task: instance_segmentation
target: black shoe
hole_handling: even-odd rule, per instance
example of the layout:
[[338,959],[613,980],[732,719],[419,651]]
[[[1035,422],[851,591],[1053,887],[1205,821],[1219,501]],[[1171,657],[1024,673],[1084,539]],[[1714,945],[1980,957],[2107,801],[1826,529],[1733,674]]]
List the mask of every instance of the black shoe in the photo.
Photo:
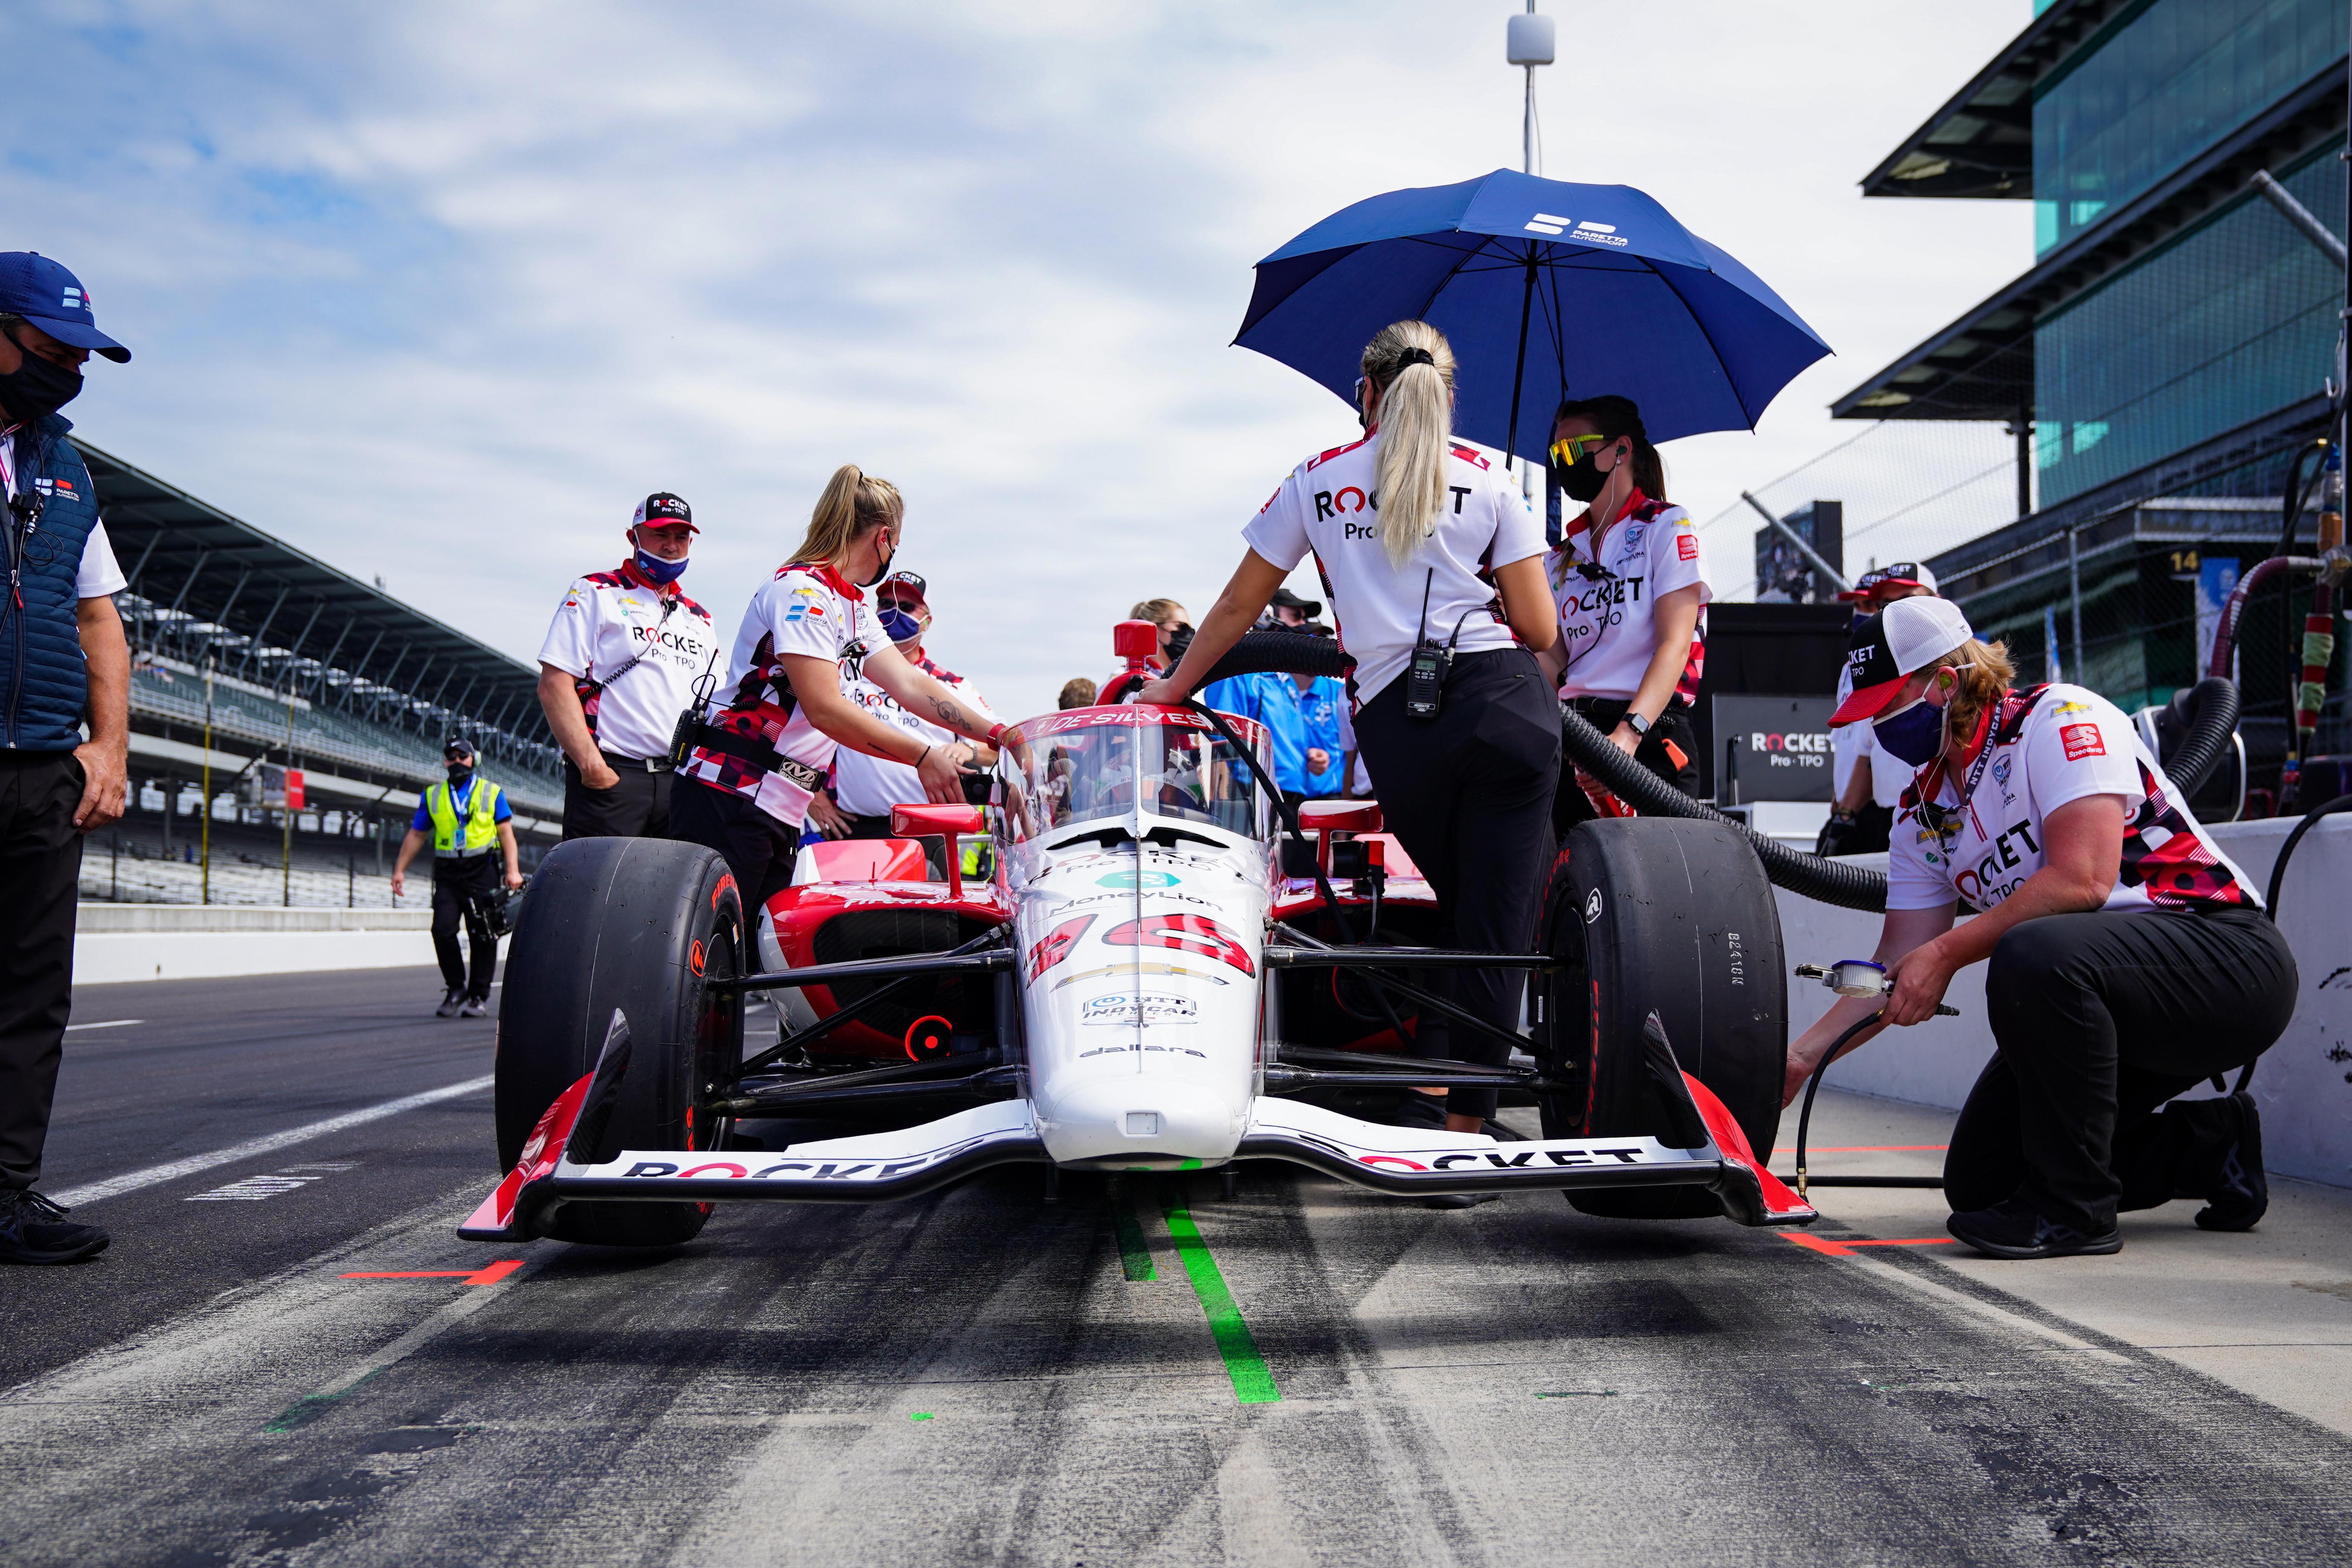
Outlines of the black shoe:
[[475,1018],[486,1016],[488,1011],[486,998],[467,996],[458,1009],[457,1016],[467,1018]]
[[1454,1194],[1433,1195],[1421,1200],[1422,1206],[1431,1209],[1466,1209],[1495,1201],[1501,1194],[1494,1193]]
[[1512,1142],[1528,1141],[1526,1136],[1496,1120],[1489,1119],[1483,1122],[1480,1131],[1486,1135],[1498,1142]]
[[465,998],[461,990],[452,988],[445,992],[445,997],[436,1011],[436,1017],[447,1018],[457,1016]]
[[2109,1255],[2121,1251],[2120,1231],[2111,1228],[2101,1236],[2091,1237],[2045,1218],[2022,1197],[2014,1197],[1990,1208],[1950,1215],[1946,1226],[1951,1235],[1987,1256],[2011,1259],[2032,1259],[2084,1255]]
[[2252,1228],[2265,1214],[2269,1196],[2263,1163],[2259,1112],[2250,1094],[2240,1092],[2227,1097],[2238,1118],[2238,1136],[2225,1157],[2220,1185],[2207,1195],[2209,1205],[2193,1217],[2200,1227],[2213,1232],[2242,1232]]
[[68,1210],[44,1196],[26,1189],[0,1193],[0,1264],[50,1265],[74,1262],[97,1255],[107,1247],[111,1237],[99,1226],[64,1222]]

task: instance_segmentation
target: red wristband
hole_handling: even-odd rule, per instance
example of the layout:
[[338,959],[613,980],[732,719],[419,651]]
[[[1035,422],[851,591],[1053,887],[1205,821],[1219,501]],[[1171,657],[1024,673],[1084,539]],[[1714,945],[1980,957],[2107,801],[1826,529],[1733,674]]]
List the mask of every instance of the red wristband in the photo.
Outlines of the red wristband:
[[987,734],[987,742],[992,746],[997,745],[1008,727],[1005,723],[1000,722],[993,726]]

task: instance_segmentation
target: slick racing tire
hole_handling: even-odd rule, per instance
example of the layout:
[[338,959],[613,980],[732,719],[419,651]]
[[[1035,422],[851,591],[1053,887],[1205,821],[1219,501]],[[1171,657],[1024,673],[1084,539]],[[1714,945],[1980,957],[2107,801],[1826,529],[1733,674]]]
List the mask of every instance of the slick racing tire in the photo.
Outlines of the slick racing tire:
[[[1667,1142],[1674,1121],[1645,1057],[1643,1032],[1647,1015],[1656,1012],[1680,1068],[1707,1086],[1737,1120],[1759,1159],[1769,1162],[1779,1123],[1786,1054],[1786,986],[1779,922],[1771,887],[1754,851],[1735,829],[1710,822],[1661,817],[1635,817],[1587,822],[1571,830],[1556,858],[1546,894],[1540,936],[1559,967],[1547,986],[1539,1046],[1549,1077],[1576,1088],[1541,1100],[1547,1138],[1646,1134]],[[1581,1212],[1618,1217],[1706,1217],[1722,1213],[1715,1197],[1704,1189],[1663,1187],[1570,1194]]]
[[[628,1018],[631,1053],[618,1102],[594,1157],[610,1160],[623,1149],[709,1151],[723,1146],[730,1124],[698,1116],[695,1107],[700,1086],[731,1080],[742,1058],[742,1015],[740,995],[711,994],[707,982],[742,973],[745,921],[737,886],[721,856],[703,847],[668,840],[604,837],[563,843],[543,861],[510,949],[498,1027],[494,1099],[500,1169],[509,1171],[547,1105],[594,1068],[616,1007]],[[598,1202],[564,1204],[553,1212],[549,1234],[570,1242],[641,1247],[675,1245],[695,1237],[711,1212],[708,1204]]]

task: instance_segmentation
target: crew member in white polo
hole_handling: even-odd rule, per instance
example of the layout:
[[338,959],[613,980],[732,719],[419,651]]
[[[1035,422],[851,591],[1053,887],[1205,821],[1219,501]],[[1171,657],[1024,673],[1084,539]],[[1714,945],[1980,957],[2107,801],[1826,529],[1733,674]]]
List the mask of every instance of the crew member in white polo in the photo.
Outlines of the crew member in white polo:
[[574,581],[559,606],[539,656],[542,671],[537,690],[549,724],[566,757],[563,837],[666,836],[673,764],[668,752],[679,717],[693,704],[696,681],[714,671],[719,644],[711,615],[678,589],[696,530],[688,503],[670,492],[655,492],[638,506],[627,533],[633,553],[614,570],[590,574]]

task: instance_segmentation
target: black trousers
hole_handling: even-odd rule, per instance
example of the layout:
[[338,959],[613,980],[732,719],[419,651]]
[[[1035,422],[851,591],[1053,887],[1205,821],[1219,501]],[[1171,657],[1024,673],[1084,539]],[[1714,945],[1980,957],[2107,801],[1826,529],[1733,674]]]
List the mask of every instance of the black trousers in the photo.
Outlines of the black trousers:
[[617,784],[608,790],[586,788],[575,765],[567,757],[563,763],[565,791],[562,839],[602,837],[667,837],[671,782],[676,775],[666,761],[649,773],[644,761],[602,753],[619,776]]
[[2094,1236],[2112,1229],[2118,1208],[2139,1208],[2215,1190],[2233,1126],[2215,1101],[2160,1106],[2202,1079],[2250,1063],[2285,1030],[2299,983],[2289,945],[2267,919],[2249,910],[2206,914],[2098,911],[2042,917],[2014,927],[1995,948],[1986,979],[1990,1015],[1999,1051],[1974,1088],[1955,1127],[1945,1169],[1945,1194],[1957,1213],[1984,1208],[2021,1194],[2045,1217]]
[[0,751],[0,1190],[27,1189],[37,1182],[69,1014],[78,885],[83,839],[71,822],[86,783],[83,769],[72,753]]
[[[1688,709],[1678,700],[1671,702],[1644,736],[1635,752],[1634,760],[1686,795],[1696,797],[1698,788],[1697,745]],[[1582,790],[1577,786],[1571,772],[1561,783],[1554,799],[1552,816],[1556,834],[1562,837],[1579,823],[1597,819],[1598,814]],[[1585,719],[1607,736],[1622,723],[1630,702],[1615,699],[1578,698],[1568,700]],[[1665,748],[1670,741],[1685,759],[1678,765]],[[1563,767],[1572,768],[1572,762],[1564,759]]]
[[[1551,813],[1561,766],[1556,701],[1531,653],[1514,647],[1457,656],[1435,719],[1414,721],[1403,712],[1404,680],[1394,679],[1359,711],[1354,723],[1360,749],[1377,784],[1385,822],[1433,889],[1450,942],[1463,949],[1519,952],[1529,951],[1553,845]],[[1524,985],[1523,970],[1438,970],[1427,986],[1482,1020],[1516,1031]],[[1497,1065],[1508,1058],[1507,1042],[1424,1013],[1417,1025],[1412,1054]],[[1446,1106],[1454,1114],[1492,1117],[1497,1101],[1494,1089],[1455,1088]]]
[[[500,852],[491,850],[467,857],[435,860],[432,893],[432,933],[436,957],[446,988],[486,1002],[491,989],[497,959],[497,941],[490,930],[483,904],[497,894]],[[457,932],[462,918],[473,955],[470,980],[461,955]]]
[[797,828],[785,825],[745,797],[691,778],[681,779],[671,796],[668,837],[713,848],[726,858],[745,903],[746,918],[753,922],[770,897],[789,883],[799,840]]

